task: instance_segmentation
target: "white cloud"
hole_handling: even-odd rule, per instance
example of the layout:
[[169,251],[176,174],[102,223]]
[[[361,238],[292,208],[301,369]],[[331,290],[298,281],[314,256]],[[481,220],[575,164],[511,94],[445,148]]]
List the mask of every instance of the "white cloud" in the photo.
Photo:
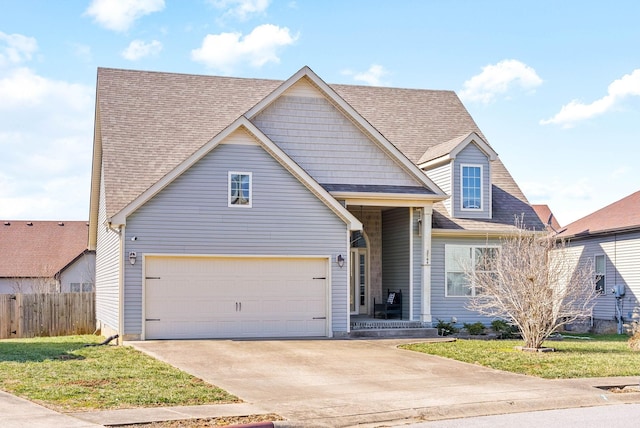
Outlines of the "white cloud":
[[19,34],[7,34],[0,31],[0,67],[19,64],[26,61],[30,60],[38,48],[36,39]]
[[635,69],[631,74],[627,74],[611,83],[608,88],[608,93],[603,97],[589,104],[585,104],[577,100],[573,100],[562,107],[560,111],[552,118],[540,121],[541,125],[554,124],[562,125],[564,128],[573,126],[577,122],[588,119],[606,113],[612,109],[623,99],[629,96],[640,96],[640,69]]
[[142,40],[133,40],[129,45],[122,53],[122,56],[126,59],[133,61],[137,60],[144,57],[151,55],[155,55],[159,54],[163,47],[162,43],[156,40],[146,43]]
[[92,54],[91,47],[88,45],[77,43],[72,43],[71,46],[74,55],[80,59],[85,62],[90,62],[92,59]]
[[292,36],[288,28],[283,28],[270,24],[265,24],[257,27],[249,34],[243,37],[241,33],[232,33],[210,34],[205,37],[201,47],[191,51],[191,60],[205,64],[208,67],[221,70],[227,73],[231,72],[236,64],[245,62],[254,67],[260,67],[269,62],[279,63],[278,51],[283,47],[293,44],[297,39],[298,35]]
[[64,107],[79,111],[86,108],[91,108],[90,102],[94,92],[88,87],[83,85],[47,79],[34,73],[31,69],[24,67],[10,69],[5,73],[0,74],[0,97],[3,101],[0,105],[0,110],[11,110],[23,107],[32,107],[52,102]]
[[16,53],[8,67],[0,69],[0,154],[0,218],[13,219],[86,219],[88,215],[88,201],[93,130],[93,109],[94,87],[43,77],[22,63],[28,61],[37,50],[36,40],[22,36],[10,39]]
[[264,13],[269,6],[270,0],[212,0],[211,2],[213,6],[219,9],[227,9],[224,16],[233,16],[243,20],[247,19],[249,16],[257,14]]
[[93,0],[85,12],[86,15],[92,16],[97,23],[106,28],[114,31],[123,32],[127,31],[136,20],[146,15],[163,10],[165,6],[164,0]]
[[464,87],[460,93],[461,98],[466,101],[479,102],[487,104],[495,100],[496,97],[507,93],[515,88],[519,88],[529,92],[542,84],[543,80],[539,77],[534,69],[523,63],[517,60],[511,59],[507,59],[499,62],[493,65],[488,65],[483,68],[481,73],[464,82]]
[[553,198],[565,200],[586,200],[592,197],[594,189],[589,179],[584,177],[574,181],[564,182],[557,177],[548,181],[540,182],[525,182],[521,183],[522,189],[529,199],[544,199]]
[[382,65],[374,64],[373,63],[367,71],[363,72],[356,72],[349,70],[344,70],[341,74],[352,76],[355,81],[363,82],[371,86],[380,86],[384,84],[383,77],[388,75],[389,73]]
[[613,170],[610,174],[610,178],[613,180],[619,180],[623,179],[626,177],[632,178],[633,169],[628,166],[624,165],[622,165]]

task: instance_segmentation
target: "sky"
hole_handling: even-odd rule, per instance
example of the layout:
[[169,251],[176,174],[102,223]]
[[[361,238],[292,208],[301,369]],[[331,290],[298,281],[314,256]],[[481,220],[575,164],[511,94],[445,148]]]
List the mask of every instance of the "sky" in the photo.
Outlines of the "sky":
[[531,1],[451,0],[283,0],[0,0],[0,220],[88,220],[97,67],[286,80],[306,64],[328,83],[454,90],[532,204],[548,204],[561,225],[566,225],[640,189],[637,167],[640,157],[640,6],[639,1],[539,0]]

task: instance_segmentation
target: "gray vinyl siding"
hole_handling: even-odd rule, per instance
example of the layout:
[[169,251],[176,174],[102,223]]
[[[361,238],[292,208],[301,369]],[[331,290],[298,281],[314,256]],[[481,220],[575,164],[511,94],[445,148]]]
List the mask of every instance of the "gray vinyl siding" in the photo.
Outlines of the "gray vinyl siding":
[[432,307],[432,315],[434,324],[438,319],[449,322],[452,317],[456,317],[458,322],[458,327],[462,327],[462,323],[468,322],[471,323],[479,321],[488,324],[493,320],[488,318],[465,308],[470,298],[464,297],[445,297],[446,280],[445,275],[445,245],[471,245],[476,246],[499,245],[499,241],[495,240],[463,238],[457,239],[446,239],[435,237],[432,241],[431,273]]
[[[425,170],[426,175],[447,195],[452,195],[452,162],[447,163],[429,170]],[[455,198],[451,197],[443,201],[444,206],[451,215],[452,212],[452,202]]]
[[283,96],[254,118],[252,122],[316,180],[323,184],[401,185],[408,186],[421,185],[370,139],[337,109],[324,98],[291,96]]
[[[142,256],[147,253],[233,255],[303,255],[331,256],[331,303],[333,331],[347,331],[348,278],[346,266],[341,269],[334,261],[337,254],[348,255],[347,227],[343,221],[273,158],[258,145],[236,144],[225,144],[217,147],[131,215],[127,221],[125,255],[130,251],[137,251],[139,262],[134,265],[125,264],[126,284],[125,330],[129,334],[142,334]],[[252,172],[252,207],[228,207],[228,171]]]
[[[480,150],[475,144],[468,144],[457,156],[453,163],[453,191],[451,201],[453,209],[453,216],[458,218],[481,219],[487,219],[491,218],[491,185],[490,162],[485,153]],[[475,211],[461,210],[461,165],[482,165],[482,210]]]
[[[118,321],[119,313],[119,281],[120,283],[119,255],[120,245],[118,233],[106,227],[106,213],[104,191],[104,184],[101,182],[100,191],[100,197],[98,217],[97,237],[95,277],[96,305],[96,317],[97,321],[110,327],[121,334]],[[101,177],[105,177],[102,173]]]
[[615,284],[623,284],[626,288],[626,294],[622,300],[623,306],[622,316],[626,320],[632,311],[640,305],[640,232],[622,234],[578,240],[569,243],[570,249],[574,255],[579,255],[580,262],[593,261],[596,255],[605,255],[605,294],[599,296],[593,313],[594,319],[614,321],[616,315],[615,298],[611,291]]
[[383,276],[382,280],[383,296],[385,296],[387,289],[392,290],[401,290],[403,295],[403,318],[407,319],[409,315],[409,306],[410,296],[409,291],[410,269],[409,224],[409,208],[396,208],[382,213],[382,260]]

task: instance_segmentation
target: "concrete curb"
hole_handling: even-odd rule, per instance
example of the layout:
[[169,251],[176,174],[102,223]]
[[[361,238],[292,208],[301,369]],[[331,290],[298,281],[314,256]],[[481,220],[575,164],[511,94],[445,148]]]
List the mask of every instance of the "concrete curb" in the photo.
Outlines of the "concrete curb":
[[218,417],[243,416],[272,413],[251,404],[243,403],[234,403],[232,404],[220,404],[193,406],[186,406],[126,409],[86,412],[69,413],[68,415],[81,420],[97,424],[111,426],[168,421],[190,419],[201,419]]

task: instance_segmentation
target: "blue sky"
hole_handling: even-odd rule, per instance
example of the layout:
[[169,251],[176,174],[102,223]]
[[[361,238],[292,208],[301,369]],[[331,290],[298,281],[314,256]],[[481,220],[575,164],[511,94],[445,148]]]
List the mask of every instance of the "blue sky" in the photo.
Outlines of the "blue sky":
[[637,171],[640,137],[640,1],[505,1],[247,0],[120,0],[16,1],[0,0],[0,219],[61,220],[88,220],[96,70],[98,66],[186,73],[285,79],[307,64],[326,82],[351,84],[455,90],[491,144],[532,203],[548,204],[563,226],[640,189]]

